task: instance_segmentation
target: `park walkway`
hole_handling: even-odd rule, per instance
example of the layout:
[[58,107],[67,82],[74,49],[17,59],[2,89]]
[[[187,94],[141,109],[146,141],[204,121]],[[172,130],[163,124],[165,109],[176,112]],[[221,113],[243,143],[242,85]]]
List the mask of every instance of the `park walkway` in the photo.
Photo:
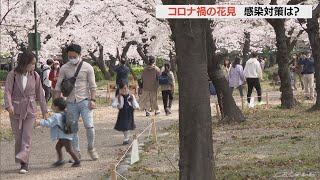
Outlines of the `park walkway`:
[[[14,163],[14,141],[1,141],[1,167],[0,179],[13,180],[11,179],[41,180],[69,179],[67,180],[78,179],[89,180],[102,179],[106,175],[111,163],[113,163],[120,157],[127,147],[122,145],[123,135],[113,129],[117,116],[117,110],[113,109],[110,107],[101,107],[95,110],[96,147],[100,157],[97,161],[91,161],[89,156],[86,151],[86,133],[81,122],[80,135],[82,162],[82,166],[78,168],[72,168],[70,163],[65,164],[64,167],[54,168],[50,166],[56,159],[55,147],[55,143],[50,140],[50,129],[40,127],[35,129],[33,135],[33,141],[30,162],[29,173],[24,175],[18,174],[19,165]],[[173,108],[173,114],[170,116],[165,116],[163,112],[156,118],[160,121],[157,123],[158,133],[163,132],[163,128],[175,123],[177,123],[178,113],[177,101]],[[130,132],[131,136],[134,133],[138,134],[149,125],[151,121],[151,117],[145,117],[145,113],[141,111],[137,111],[135,115],[135,121],[138,128],[134,131]],[[2,114],[1,129],[5,126],[10,127],[8,119],[4,117],[6,113]],[[69,159],[69,156],[64,151],[65,159]],[[148,132],[141,137],[147,137]],[[159,108],[163,104],[159,102]]]

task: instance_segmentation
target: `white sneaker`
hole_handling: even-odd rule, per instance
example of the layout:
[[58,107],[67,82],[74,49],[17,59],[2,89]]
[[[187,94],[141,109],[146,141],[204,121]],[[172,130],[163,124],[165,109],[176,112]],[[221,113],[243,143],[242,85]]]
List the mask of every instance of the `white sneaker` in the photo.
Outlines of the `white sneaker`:
[[29,172],[25,169],[20,169],[19,173],[21,174],[25,174]]
[[92,160],[97,160],[98,159],[98,155],[95,148],[94,148],[90,150],[88,150],[88,152]]

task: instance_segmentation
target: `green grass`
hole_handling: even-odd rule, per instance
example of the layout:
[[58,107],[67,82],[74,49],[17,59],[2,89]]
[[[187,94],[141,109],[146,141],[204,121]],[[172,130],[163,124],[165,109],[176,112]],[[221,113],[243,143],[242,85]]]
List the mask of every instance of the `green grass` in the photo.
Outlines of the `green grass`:
[[14,139],[12,130],[11,128],[7,128],[1,127],[0,130],[0,142],[1,140],[12,141]]
[[0,104],[4,104],[4,90],[2,89],[0,89]]
[[[275,107],[267,110],[263,109],[250,109],[243,112],[247,118],[246,122],[239,125],[233,125],[218,126],[214,123],[213,145],[215,154],[216,172],[217,179],[278,179],[320,179],[320,143],[319,139],[320,119],[320,112],[306,112],[309,106],[303,106],[293,110],[285,110]],[[140,179],[138,178],[151,179],[158,177],[161,179],[177,179],[178,173],[171,168],[163,172],[162,167],[166,167],[170,166],[163,156],[151,151],[145,154],[144,158],[135,167],[135,171],[130,171],[129,174],[130,179]],[[177,124],[165,129],[171,134],[169,136],[158,138],[158,149],[162,149],[170,157],[174,156],[178,158],[179,133]],[[173,160],[178,168],[178,159]],[[150,162],[157,162],[155,165]],[[214,122],[218,120],[213,119]]]

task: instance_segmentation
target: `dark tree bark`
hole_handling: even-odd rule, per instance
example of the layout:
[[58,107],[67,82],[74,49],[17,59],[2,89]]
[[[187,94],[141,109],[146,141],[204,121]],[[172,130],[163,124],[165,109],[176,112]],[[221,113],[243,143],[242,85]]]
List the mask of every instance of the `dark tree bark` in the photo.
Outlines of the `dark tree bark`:
[[[285,33],[285,19],[267,19],[267,22],[274,28],[276,35],[277,57],[278,68],[278,72],[281,82],[280,88],[281,94],[281,106],[282,108],[291,109],[295,107],[297,103],[297,102],[293,95],[293,90],[291,86],[291,82],[290,78],[289,67],[288,62],[289,64],[289,52],[287,42],[287,37]],[[277,0],[271,0],[271,5],[277,5]]]
[[295,47],[298,40],[301,35],[303,34],[304,30],[300,30],[296,37],[292,37],[293,31],[294,33],[295,28],[292,28],[288,33],[287,42],[288,50],[288,54],[290,54],[290,53],[294,48]]
[[[176,49],[178,70],[179,90],[179,150],[180,154],[179,167],[179,179],[183,180],[204,179],[215,179],[214,168],[211,113],[209,98],[205,95],[209,93],[208,88],[190,88],[190,85],[196,85],[199,87],[208,87],[207,76],[207,70],[206,31],[206,25],[208,24],[208,20],[169,20],[170,27],[173,35]],[[205,0],[193,1],[163,0],[163,4],[169,4],[173,5],[194,3],[207,4],[214,4]]]
[[208,74],[216,89],[218,98],[218,102],[220,107],[220,110],[222,115],[222,119],[220,123],[225,124],[235,123],[239,123],[245,121],[245,118],[240,109],[236,104],[231,93],[228,82],[225,77],[223,72],[220,68],[218,58],[216,55],[216,47],[214,39],[213,41],[212,30],[209,24],[206,28],[207,38],[207,47],[208,69]]
[[67,50],[66,52],[67,44],[65,44],[61,46],[62,60],[62,62],[60,62],[62,65],[67,63],[69,60],[68,59]]
[[16,44],[18,50],[23,52],[23,51],[27,50],[27,45],[26,47],[27,42],[21,41],[20,42],[17,36],[17,32],[13,31],[9,31],[7,28],[7,31],[11,38]]
[[74,4],[74,0],[71,0],[69,3],[69,9],[66,9],[62,17],[61,17],[56,25],[56,27],[61,26],[62,26],[70,14],[71,11],[69,10]]
[[[311,19],[307,19],[307,29],[305,29],[308,34],[309,41],[310,43],[315,64],[314,63],[315,69],[315,74],[316,88],[317,96],[315,105],[309,110],[320,110],[320,45],[319,26],[319,22],[318,22],[320,14],[320,2],[319,2],[316,8],[313,10]],[[302,21],[303,20],[299,20],[301,24]]]
[[137,51],[140,56],[146,65],[147,63],[148,65],[148,57],[145,53],[141,44],[138,44],[137,47]]
[[276,60],[274,56],[274,52],[270,52],[269,59],[269,68],[272,67],[276,64]]
[[244,69],[246,63],[249,59],[250,45],[250,32],[244,32],[245,40],[243,50],[243,60],[242,65]]
[[[93,51],[89,51],[89,54],[92,59],[96,64],[103,74],[103,75],[106,80],[110,80],[111,79],[111,75],[106,71],[106,67],[103,59],[103,48],[104,48],[102,44],[99,42],[97,42],[98,48],[98,50],[97,49]],[[98,51],[99,51],[99,55],[98,57],[94,55],[97,51]]]
[[171,50],[170,50],[169,54],[171,69],[171,71],[176,75],[177,70],[177,66],[176,57],[173,52],[175,49]]

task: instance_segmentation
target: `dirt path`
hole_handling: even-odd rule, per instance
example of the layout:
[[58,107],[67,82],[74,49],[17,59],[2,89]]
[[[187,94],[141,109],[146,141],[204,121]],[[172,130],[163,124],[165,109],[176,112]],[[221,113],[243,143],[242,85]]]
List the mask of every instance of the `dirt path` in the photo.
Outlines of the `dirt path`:
[[[18,174],[19,165],[14,163],[14,141],[1,141],[1,154],[0,179],[30,179],[34,180],[75,179],[81,179],[85,180],[92,179],[102,179],[106,174],[110,166],[110,162],[115,162],[122,155],[121,153],[128,147],[122,145],[123,134],[113,130],[117,115],[117,111],[108,106],[103,108],[98,108],[95,112],[96,144],[96,148],[100,157],[98,161],[91,161],[89,156],[86,151],[86,133],[81,122],[80,134],[80,144],[82,159],[82,166],[78,168],[70,168],[71,164],[69,163],[60,168],[52,168],[50,165],[56,160],[55,147],[55,142],[52,142],[50,138],[50,130],[45,128],[35,128],[33,135],[33,142],[30,160],[29,173],[24,175]],[[163,112],[157,117],[158,134],[162,132],[163,128],[177,122],[178,116],[178,107],[176,103],[173,107],[173,114],[170,116],[165,116]],[[144,128],[148,126],[151,120],[151,117],[145,117],[145,113],[141,112],[136,112],[135,118],[137,129],[129,134],[134,134],[134,133],[138,134],[144,130]],[[7,118],[2,117],[2,121],[1,128],[9,127]],[[64,151],[65,159],[69,159],[69,156]],[[147,130],[142,139],[149,134]],[[162,103],[159,102],[159,107],[162,108]]]

